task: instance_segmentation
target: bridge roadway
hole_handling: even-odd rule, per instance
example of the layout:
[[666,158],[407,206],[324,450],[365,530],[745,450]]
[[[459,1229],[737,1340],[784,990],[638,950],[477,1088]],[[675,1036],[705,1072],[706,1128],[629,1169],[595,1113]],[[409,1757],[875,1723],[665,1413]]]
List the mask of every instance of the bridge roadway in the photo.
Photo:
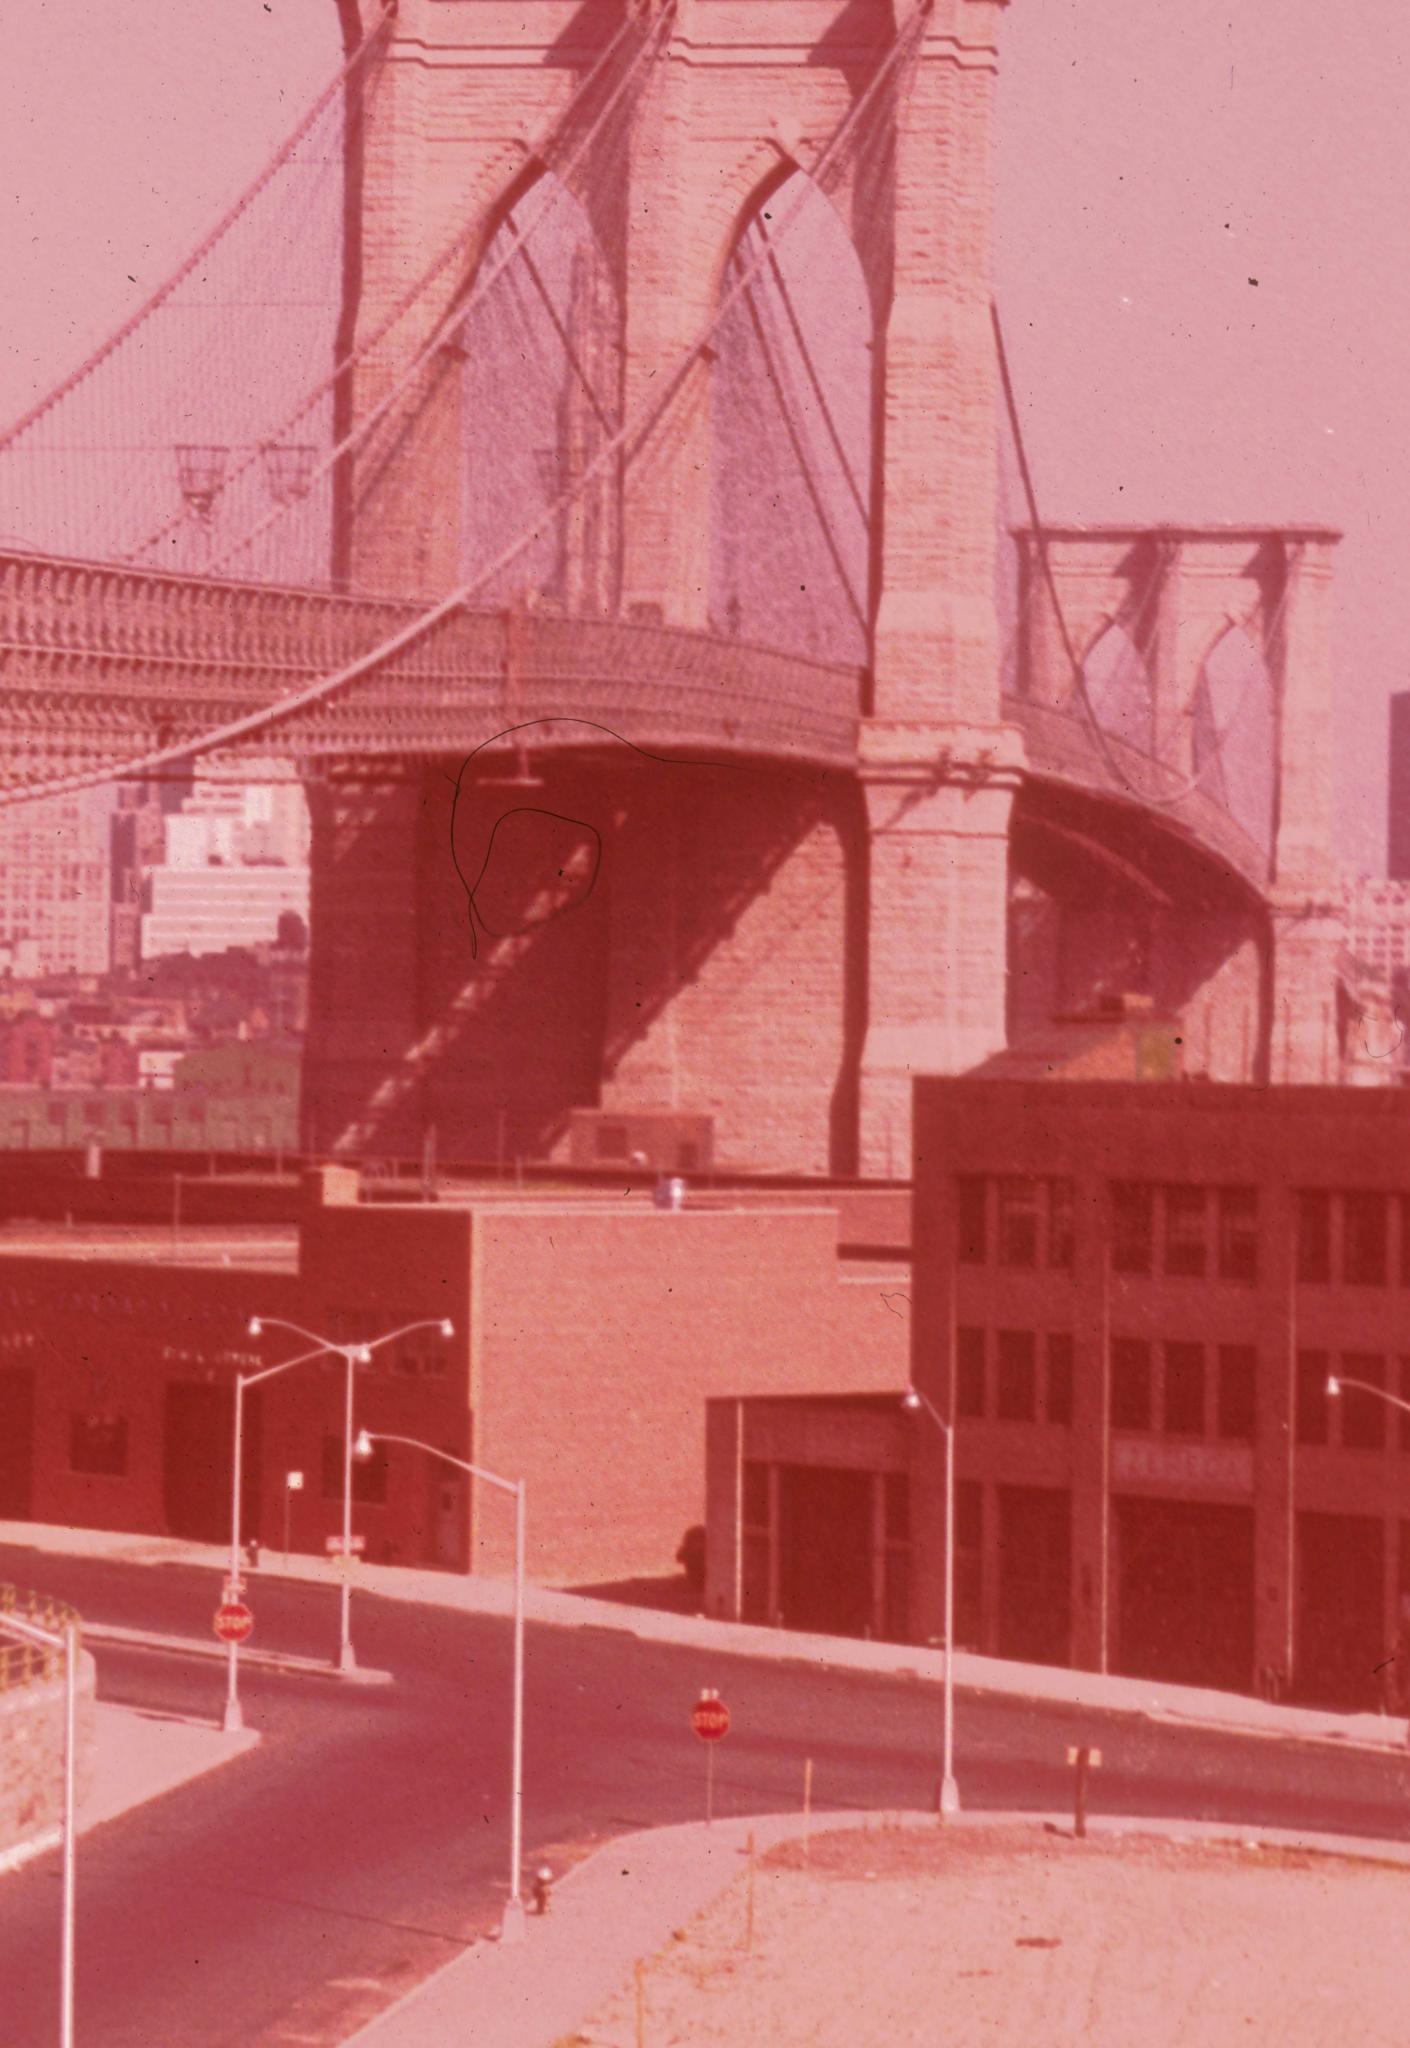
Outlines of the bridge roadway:
[[[393,1687],[365,1688],[247,1668],[242,1687],[248,1721],[264,1736],[256,1752],[81,1839],[78,1892],[78,2039],[88,2048],[149,2048],[182,2040],[208,2048],[334,2043],[497,1921],[507,1849],[509,1631],[505,1621],[360,1596],[353,1612],[359,1657],[396,1674]],[[528,1636],[525,1864],[563,1863],[591,1838],[702,1814],[703,1757],[686,1724],[702,1683],[725,1693],[734,1721],[717,1763],[717,1810],[740,1815],[795,1806],[810,1756],[819,1807],[915,1808],[933,1799],[938,1719],[936,1689],[912,1681],[651,1644],[609,1630],[532,1627]],[[1061,1811],[1072,1799],[1066,1744],[1096,1741],[1105,1759],[1091,1786],[1093,1809],[1404,1838],[1407,1828],[1403,1758],[1150,1724],[1062,1706],[962,1695],[957,1712],[957,1761],[964,1798],[973,1807]],[[54,1855],[0,1880],[0,2040],[17,2048],[56,2038],[58,1863]],[[45,1556],[43,1585],[97,1620],[191,1635],[208,1630],[214,1588],[209,1570]],[[224,1686],[220,1664],[99,1648],[99,1695],[152,1711],[217,1719]],[[337,1638],[334,1589],[261,1580],[252,1594],[265,1647],[320,1653]],[[0,1577],[33,1584],[42,1565],[31,1550],[0,1549]]]
[[[300,708],[287,707],[231,746],[232,753],[288,756],[308,775],[336,762],[464,757],[494,735],[534,721],[533,749],[593,749],[595,724],[645,747],[796,761],[831,770],[856,769],[864,672],[715,635],[636,620],[567,616],[557,611],[457,608],[374,667]],[[51,559],[0,549],[0,792],[169,749],[198,747],[208,732],[266,710],[353,666],[414,624],[423,608],[412,602],[235,583]],[[1050,788],[1077,789],[1203,854],[1257,893],[1268,880],[1268,857],[1217,802],[1161,762],[1112,737],[1099,744],[1084,717],[1032,701],[1021,692],[1003,699],[1003,717],[1023,733],[1030,804]]]

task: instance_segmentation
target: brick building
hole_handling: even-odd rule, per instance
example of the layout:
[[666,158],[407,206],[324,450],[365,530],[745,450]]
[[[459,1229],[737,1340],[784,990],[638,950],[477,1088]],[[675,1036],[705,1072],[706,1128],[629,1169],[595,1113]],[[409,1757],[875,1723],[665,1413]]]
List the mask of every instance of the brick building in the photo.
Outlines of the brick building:
[[[1078,1083],[968,1078],[917,1082],[912,1355],[914,1379],[957,1429],[957,1641],[995,1654],[1245,1689],[1288,1685],[1302,1697],[1363,1704],[1376,1699],[1410,1578],[1410,1418],[1367,1393],[1325,1394],[1333,1373],[1410,1397],[1410,1104],[1399,1095],[1316,1088],[1258,1090],[1191,1083]],[[840,1553],[834,1625],[934,1640],[943,1625],[943,1442],[930,1419],[901,1410],[894,1390],[887,1400],[716,1403],[711,1414],[709,1598],[722,1609],[789,1621],[785,1593],[814,1541]]]
[[[454,1337],[422,1331],[358,1370],[356,1425],[422,1439],[528,1483],[530,1567],[535,1577],[583,1583],[671,1569],[685,1528],[701,1520],[705,1400],[724,1389],[757,1393],[893,1382],[904,1369],[904,1326],[867,1278],[849,1281],[839,1269],[837,1207],[743,1196],[673,1214],[615,1195],[483,1195],[433,1204],[357,1202],[355,1175],[335,1169],[312,1174],[300,1227],[65,1232],[18,1224],[0,1236],[0,1516],[220,1540],[228,1532],[233,1379],[305,1348],[276,1330],[251,1340],[250,1316],[281,1317],[348,1344],[410,1322],[450,1317]],[[285,1473],[302,1471],[306,1485],[292,1497],[294,1547],[318,1551],[340,1526],[343,1365],[313,1361],[249,1394],[244,1526],[272,1546],[282,1541]],[[371,1557],[504,1573],[512,1564],[511,1521],[417,1452],[396,1449],[356,1472],[356,1524]]]

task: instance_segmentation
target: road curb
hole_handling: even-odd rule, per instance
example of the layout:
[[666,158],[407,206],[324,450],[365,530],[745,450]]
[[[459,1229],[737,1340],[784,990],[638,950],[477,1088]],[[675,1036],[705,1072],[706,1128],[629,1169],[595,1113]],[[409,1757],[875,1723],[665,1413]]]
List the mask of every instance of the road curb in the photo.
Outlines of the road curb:
[[[82,1634],[86,1642],[150,1651],[155,1654],[192,1657],[225,1663],[229,1649],[221,1643],[130,1628],[122,1625],[84,1622]],[[344,1683],[378,1686],[394,1684],[394,1673],[374,1667],[358,1666],[344,1671],[335,1663],[288,1653],[240,1646],[240,1663],[296,1675],[336,1679]]]
[[[1247,1735],[1378,1754],[1405,1752],[1410,1731],[1404,1718],[1367,1712],[1351,1714],[1271,1703],[1249,1696],[1053,1666],[1024,1665],[957,1649],[954,1660],[955,1685],[967,1695],[1025,1700],[1037,1705],[1170,1724],[1231,1737]],[[938,1648],[789,1633],[777,1628],[641,1608],[546,1588],[528,1588],[527,1619],[532,1626],[605,1630],[647,1643],[877,1676],[929,1685],[940,1683],[944,1656]],[[168,1564],[226,1573],[228,1549],[179,1539],[0,1521],[0,1543],[103,1562],[150,1566]],[[362,1565],[356,1582],[363,1593],[403,1603],[508,1620],[512,1610],[508,1583],[396,1566]],[[341,1574],[323,1558],[294,1557],[281,1569],[268,1553],[249,1579],[335,1586]],[[329,1675],[330,1667],[311,1660],[292,1664],[312,1675]]]

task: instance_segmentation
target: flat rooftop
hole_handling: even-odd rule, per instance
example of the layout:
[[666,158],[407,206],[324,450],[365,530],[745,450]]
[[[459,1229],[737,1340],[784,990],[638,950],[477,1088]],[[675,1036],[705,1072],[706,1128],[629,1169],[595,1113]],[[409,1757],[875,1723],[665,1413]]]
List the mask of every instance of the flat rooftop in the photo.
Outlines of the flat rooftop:
[[19,1222],[0,1224],[0,1255],[69,1259],[94,1262],[123,1262],[170,1267],[226,1268],[292,1274],[298,1270],[299,1233],[296,1227],[181,1226],[175,1233],[170,1226]]

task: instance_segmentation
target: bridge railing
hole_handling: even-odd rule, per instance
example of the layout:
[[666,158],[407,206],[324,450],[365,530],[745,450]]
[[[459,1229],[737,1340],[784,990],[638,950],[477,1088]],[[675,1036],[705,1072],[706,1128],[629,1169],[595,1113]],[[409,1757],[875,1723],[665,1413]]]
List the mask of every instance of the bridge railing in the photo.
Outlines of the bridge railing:
[[1004,698],[1004,716],[1023,730],[1031,768],[1041,774],[1133,804],[1161,809],[1183,833],[1224,859],[1246,882],[1262,887],[1270,872],[1269,854],[1241,826],[1219,801],[1168,764],[1105,731],[1099,741],[1088,718],[1074,702],[1055,708],[1017,694]]
[[351,753],[381,756],[467,751],[519,723],[561,721],[562,732],[539,731],[534,744],[583,744],[567,721],[595,722],[632,740],[696,744],[744,753],[781,753],[841,766],[855,761],[861,672],[653,622],[567,615],[546,609],[455,610],[353,681],[296,712],[278,710],[281,699],[368,656],[421,616],[415,602],[213,581],[0,552],[0,724],[7,725],[10,785],[36,779],[47,763],[120,763],[155,745],[198,741],[221,724],[267,709],[272,715],[239,750],[315,759]]
[[0,1583],[0,1695],[31,1683],[46,1682],[56,1674],[63,1662],[62,1650],[47,1643],[37,1643],[28,1637],[15,1641],[4,1641],[6,1616],[16,1616],[43,1629],[58,1638],[68,1624],[81,1625],[78,1613],[66,1604],[7,1583]]

